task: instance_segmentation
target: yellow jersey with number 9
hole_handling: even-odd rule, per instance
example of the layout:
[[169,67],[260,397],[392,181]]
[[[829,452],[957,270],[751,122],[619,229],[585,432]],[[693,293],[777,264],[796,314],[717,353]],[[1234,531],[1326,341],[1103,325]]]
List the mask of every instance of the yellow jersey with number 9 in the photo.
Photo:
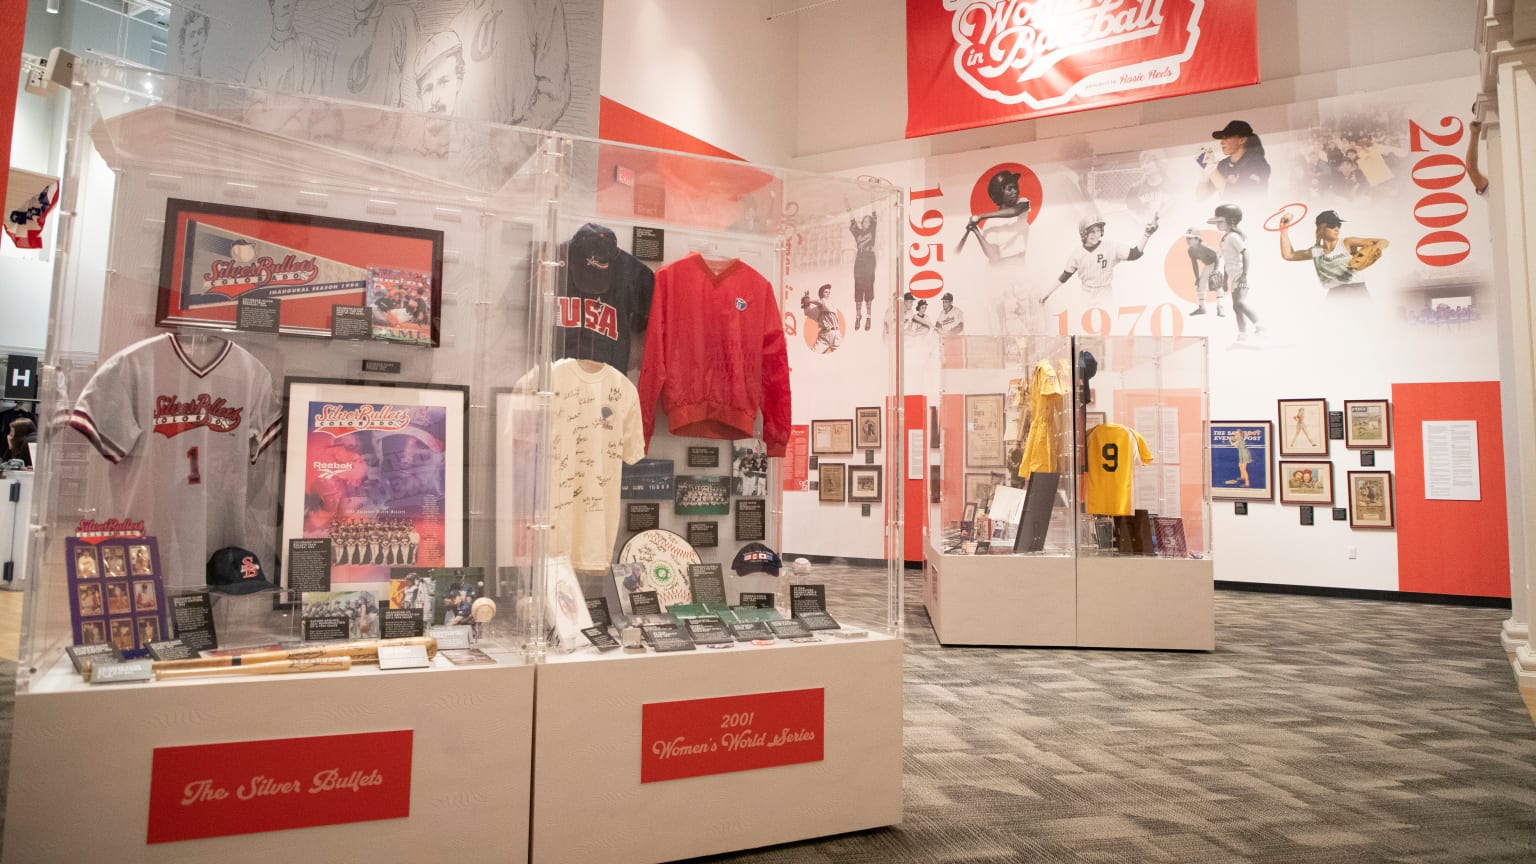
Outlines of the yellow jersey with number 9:
[[1086,512],[1092,515],[1127,516],[1132,514],[1132,487],[1134,462],[1137,458],[1143,464],[1151,464],[1154,458],[1145,439],[1135,430],[1119,424],[1105,423],[1094,428],[1087,437],[1086,447],[1087,473],[1085,496]]

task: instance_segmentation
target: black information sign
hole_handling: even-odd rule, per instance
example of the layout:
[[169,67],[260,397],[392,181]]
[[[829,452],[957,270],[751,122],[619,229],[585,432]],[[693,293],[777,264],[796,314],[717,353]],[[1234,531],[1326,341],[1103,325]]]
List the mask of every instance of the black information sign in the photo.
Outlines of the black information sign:
[[604,652],[620,648],[620,643],[602,626],[587,627],[580,630],[600,652]]
[[696,548],[718,547],[719,543],[718,522],[687,522],[686,527],[686,538],[689,544]]
[[688,565],[689,578],[694,604],[717,604],[722,606],[727,604],[722,565],[718,563]]
[[766,539],[766,502],[762,499],[750,499],[738,498],[735,503],[735,538],[737,542],[761,541]]
[[333,305],[332,310],[331,337],[335,339],[352,340],[367,340],[372,338],[372,328],[371,313],[368,306]]
[[774,639],[774,634],[765,621],[755,621],[753,622],[733,622],[728,625],[730,630],[738,641],[750,641],[756,639]]
[[796,615],[796,619],[802,622],[810,631],[829,630],[835,630],[840,629],[840,625],[827,612],[803,612]]
[[687,467],[719,467],[720,453],[720,448],[716,446],[688,446],[687,451]]
[[275,298],[240,297],[237,302],[236,330],[277,333],[279,328],[279,318],[280,300]]
[[659,600],[659,594],[655,591],[631,592],[630,596],[633,613],[637,615],[645,615],[650,614],[659,615],[663,613]]
[[326,617],[313,617],[303,619],[302,631],[304,640],[309,641],[348,641],[350,628],[348,618],[341,616],[328,616]]
[[289,565],[289,590],[302,592],[315,591],[326,592],[331,590],[331,541],[327,538],[296,538],[289,541],[288,559]]
[[149,643],[147,647],[152,658],[157,661],[183,659],[188,659],[198,656],[182,639],[169,640]]
[[1332,509],[1332,515],[1333,521],[1347,521],[1347,508],[1337,507]]
[[677,624],[659,624],[657,625],[646,625],[643,629],[643,634],[657,652],[687,651],[695,649],[695,644]]
[[195,651],[209,650],[218,646],[211,608],[211,600],[206,592],[173,595],[170,599],[172,624],[175,636]]
[[398,361],[393,361],[373,359],[362,359],[362,371],[366,373],[395,374],[399,374],[402,370],[402,364]]
[[1304,505],[1300,507],[1300,524],[1304,526],[1314,525],[1314,508],[1309,505]]
[[625,527],[627,531],[636,532],[654,529],[659,527],[660,504],[653,502],[632,502],[626,504],[626,516]]
[[1234,514],[1240,516],[1244,516],[1248,515],[1248,503],[1240,501],[1234,503]]
[[1328,437],[1333,440],[1342,440],[1344,437],[1344,412],[1340,411],[1330,411],[1328,414]]
[[1376,454],[1374,450],[1368,449],[1364,449],[1360,451],[1360,465],[1363,467],[1374,467]]
[[4,385],[4,400],[36,401],[38,397],[38,366],[39,358],[35,356],[11,354],[7,359],[7,372]]
[[770,592],[742,592],[739,596],[738,606],[762,609],[769,609],[774,608],[775,595]]
[[787,620],[778,620],[766,622],[776,637],[782,639],[806,638],[812,635],[802,621],[798,619],[789,619]]
[[422,636],[426,630],[422,610],[418,608],[400,609],[388,608],[381,610],[381,636],[386,639]]
[[586,605],[595,627],[604,628],[612,626],[612,617],[605,597],[597,597],[586,600]]
[[717,617],[701,617],[689,619],[685,622],[688,634],[695,644],[724,644],[734,642],[733,638],[727,630],[724,621]]
[[665,254],[664,249],[665,233],[664,229],[639,226],[634,226],[632,237],[632,254],[641,261],[663,261]]
[[790,585],[790,602],[792,614],[797,616],[809,612],[825,612],[825,586],[817,584]]

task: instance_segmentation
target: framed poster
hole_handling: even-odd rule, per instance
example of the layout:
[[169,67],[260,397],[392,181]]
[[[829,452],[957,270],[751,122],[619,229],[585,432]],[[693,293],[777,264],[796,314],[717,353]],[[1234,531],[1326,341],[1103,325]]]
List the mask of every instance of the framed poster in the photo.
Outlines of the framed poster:
[[1345,447],[1353,449],[1391,449],[1391,431],[1389,409],[1389,400],[1345,400]]
[[1284,457],[1309,456],[1326,456],[1329,451],[1329,443],[1327,421],[1327,403],[1325,399],[1291,399],[1278,401],[1279,429],[1281,433],[1279,444],[1279,456]]
[[881,411],[880,407],[860,407],[855,410],[856,449],[879,449],[882,445],[882,434]]
[[464,385],[362,382],[290,377],[285,380],[285,429],[280,524],[281,586],[289,586],[291,560],[285,554],[292,539],[328,538],[331,546],[330,583],[386,583],[392,567],[463,567],[467,550],[467,487],[466,483],[468,387]]
[[819,493],[819,500],[825,502],[842,502],[847,500],[845,464],[822,462],[818,467]]
[[370,323],[371,338],[437,347],[440,335],[444,235],[442,231],[171,198],[166,205],[156,323],[161,326],[198,326],[227,329],[237,325],[240,300],[277,301],[278,333],[317,336],[332,336],[333,307],[350,307]]
[[1392,475],[1390,471],[1349,471],[1348,476],[1349,500],[1349,520],[1352,528],[1394,528],[1395,508],[1393,494]]
[[854,449],[853,420],[813,420],[811,426],[812,440],[811,453],[819,455],[851,455]]
[[965,451],[966,465],[972,467],[984,467],[1001,466],[1005,465],[1004,410],[1005,400],[1003,394],[969,394],[964,397],[965,423]]
[[1209,484],[1212,498],[1235,500],[1273,500],[1274,494],[1272,472],[1272,424],[1268,421],[1212,421],[1209,425],[1210,465]]
[[1332,463],[1324,461],[1281,461],[1278,468],[1280,504],[1317,505],[1332,507],[1333,493]]
[[990,501],[993,488],[999,480],[999,475],[988,473],[965,473],[963,479],[964,499],[965,503],[974,503],[984,508]]
[[882,501],[883,476],[883,467],[878,465],[851,465],[848,469],[848,500],[858,502],[878,502]]

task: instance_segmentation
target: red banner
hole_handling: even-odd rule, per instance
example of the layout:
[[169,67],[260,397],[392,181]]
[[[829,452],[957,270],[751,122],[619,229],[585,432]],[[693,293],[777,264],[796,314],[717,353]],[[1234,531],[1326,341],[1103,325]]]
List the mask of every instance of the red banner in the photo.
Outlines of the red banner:
[[1259,82],[1255,0],[907,0],[908,121],[906,136],[911,137],[1252,84]]
[[409,816],[413,732],[406,730],[386,732],[156,748],[153,755],[147,840],[150,844]]
[[809,425],[793,425],[785,454],[781,462],[782,491],[806,491],[808,487]]
[[819,688],[642,705],[641,782],[646,783],[819,761],[824,757],[824,690]]

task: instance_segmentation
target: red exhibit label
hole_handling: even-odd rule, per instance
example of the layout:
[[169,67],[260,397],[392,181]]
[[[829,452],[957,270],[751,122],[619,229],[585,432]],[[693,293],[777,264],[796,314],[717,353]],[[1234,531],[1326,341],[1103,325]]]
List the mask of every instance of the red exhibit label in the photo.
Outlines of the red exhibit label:
[[1259,82],[1255,0],[907,0],[908,137],[1252,84]]
[[413,731],[397,731],[159,748],[154,749],[147,840],[150,844],[409,816]]
[[781,464],[782,490],[791,492],[806,491],[808,486],[809,425],[792,425],[784,457]]
[[646,783],[818,761],[824,759],[824,689],[818,688],[705,699],[645,704],[642,711],[641,782]]

